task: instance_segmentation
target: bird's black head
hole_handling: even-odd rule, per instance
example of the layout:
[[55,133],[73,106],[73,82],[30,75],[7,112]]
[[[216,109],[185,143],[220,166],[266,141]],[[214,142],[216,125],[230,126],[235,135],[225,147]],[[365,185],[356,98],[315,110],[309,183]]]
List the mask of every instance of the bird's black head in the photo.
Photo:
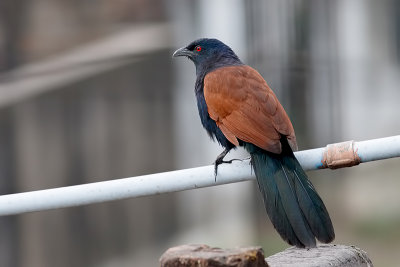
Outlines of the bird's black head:
[[184,56],[188,58],[193,61],[196,67],[196,71],[199,75],[199,73],[207,72],[219,67],[227,66],[232,65],[241,65],[243,64],[238,57],[229,46],[226,45],[222,42],[216,39],[212,39],[202,38],[204,39],[199,39],[192,42],[188,45],[179,49],[174,52],[173,57]]

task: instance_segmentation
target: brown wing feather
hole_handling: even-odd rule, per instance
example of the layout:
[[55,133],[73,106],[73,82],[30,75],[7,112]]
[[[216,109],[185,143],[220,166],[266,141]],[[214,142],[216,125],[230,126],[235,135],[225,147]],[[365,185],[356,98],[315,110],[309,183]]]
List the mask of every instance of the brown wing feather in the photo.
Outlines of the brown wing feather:
[[227,139],[234,144],[238,145],[238,139],[248,142],[273,153],[281,153],[281,148],[280,139],[281,135],[287,136],[289,143],[293,150],[297,150],[296,140],[294,130],[289,118],[273,92],[259,73],[255,70],[248,66],[233,66],[220,68],[213,71],[206,75],[204,82],[204,93],[210,117],[214,120]]

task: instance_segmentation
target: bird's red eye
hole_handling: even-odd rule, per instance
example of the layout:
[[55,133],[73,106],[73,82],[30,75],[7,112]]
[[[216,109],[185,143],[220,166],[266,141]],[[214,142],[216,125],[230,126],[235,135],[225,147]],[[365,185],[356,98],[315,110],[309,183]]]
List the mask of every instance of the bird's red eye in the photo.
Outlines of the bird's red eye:
[[202,49],[202,47],[201,46],[197,46],[195,47],[196,51],[200,52]]

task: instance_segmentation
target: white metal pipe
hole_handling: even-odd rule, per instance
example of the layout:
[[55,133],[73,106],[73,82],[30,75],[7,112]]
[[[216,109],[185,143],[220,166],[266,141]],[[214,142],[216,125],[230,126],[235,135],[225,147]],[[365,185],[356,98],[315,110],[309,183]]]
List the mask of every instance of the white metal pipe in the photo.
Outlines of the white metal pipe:
[[322,162],[323,157],[325,149],[326,148],[315,148],[317,149],[313,149],[296,152],[294,153],[296,157],[302,166],[304,170],[308,171],[309,170],[313,170],[320,169],[324,168]]
[[[14,194],[0,196],[0,215],[11,215],[29,212],[76,206],[122,199],[166,193],[238,182],[255,179],[248,159],[244,161],[235,161],[231,164],[222,164],[219,168],[217,180],[215,181],[213,166],[208,166],[182,170],[134,177],[80,185]],[[354,142],[354,148],[361,162],[365,162],[396,157],[400,157],[400,135],[391,137],[358,142]],[[308,170],[325,168],[324,163],[324,155],[328,149],[325,148],[314,149],[296,152],[295,154],[304,169]]]
[[399,157],[400,149],[400,135],[397,136],[387,137],[386,138],[374,139],[361,142],[355,142],[355,149],[362,162],[367,162],[396,157]]

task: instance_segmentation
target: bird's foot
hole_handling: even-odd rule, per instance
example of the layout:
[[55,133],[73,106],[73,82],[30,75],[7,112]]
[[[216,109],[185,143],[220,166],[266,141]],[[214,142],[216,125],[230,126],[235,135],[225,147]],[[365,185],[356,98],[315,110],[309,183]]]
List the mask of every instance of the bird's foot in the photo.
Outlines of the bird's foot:
[[218,169],[219,165],[224,164],[222,163],[230,164],[234,161],[241,161],[241,162],[246,160],[250,160],[249,164],[251,165],[252,163],[251,161],[251,157],[243,158],[245,159],[233,159],[226,161],[222,159],[226,156],[225,150],[224,152],[220,154],[217,158],[214,163],[214,168],[215,182],[218,173]]
[[215,162],[214,163],[214,169],[215,183],[216,181],[217,176],[218,172],[218,169],[219,165],[225,163],[230,164],[234,161],[244,161],[241,159],[233,159],[226,161],[222,159],[225,157],[219,157],[222,155],[218,156]]

